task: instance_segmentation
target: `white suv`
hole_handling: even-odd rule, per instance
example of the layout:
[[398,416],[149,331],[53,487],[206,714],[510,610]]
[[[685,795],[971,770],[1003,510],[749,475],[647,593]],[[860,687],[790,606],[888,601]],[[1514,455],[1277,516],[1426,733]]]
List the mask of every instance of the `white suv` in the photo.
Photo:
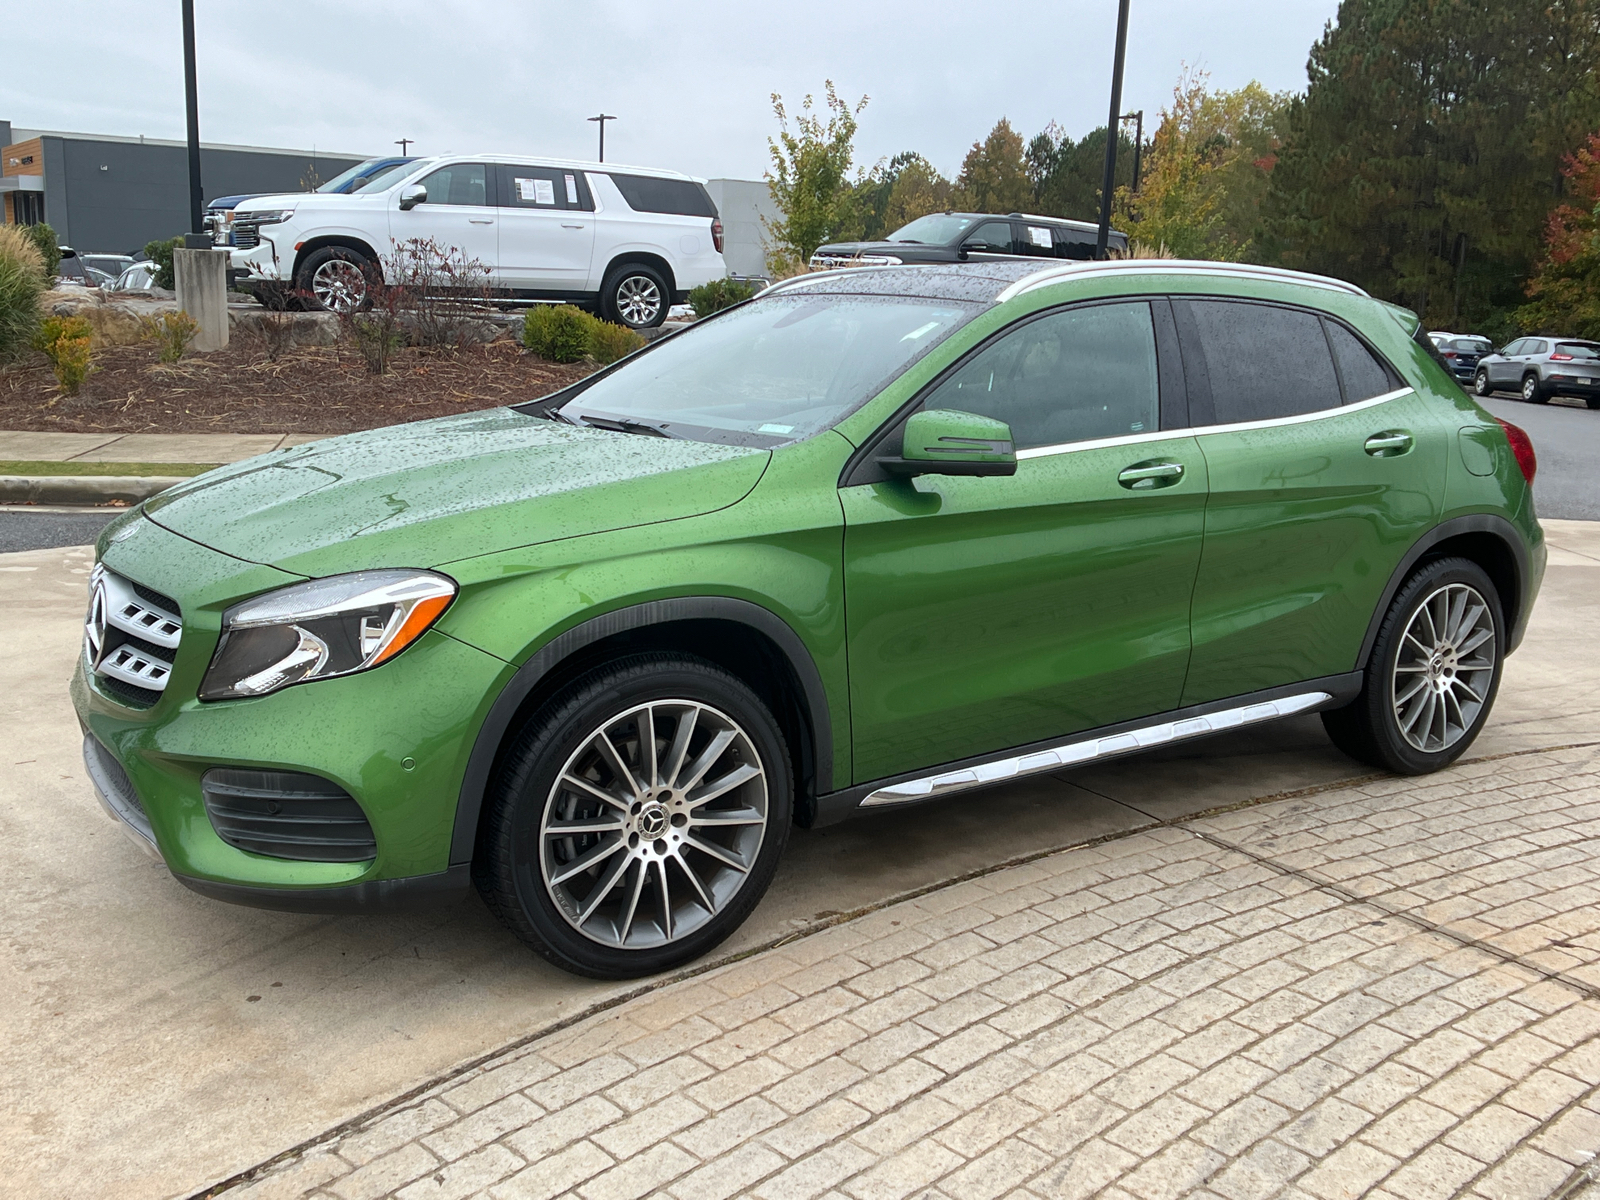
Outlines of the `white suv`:
[[721,222],[703,183],[681,173],[606,164],[472,154],[426,158],[399,165],[348,195],[312,193],[254,197],[236,208],[231,262],[238,287],[269,303],[292,292],[327,309],[347,312],[367,304],[369,279],[379,277],[392,245],[428,237],[486,265],[498,295],[516,301],[561,300],[597,307],[602,316],[638,329],[660,324],[672,303],[681,303],[690,288],[725,276]]

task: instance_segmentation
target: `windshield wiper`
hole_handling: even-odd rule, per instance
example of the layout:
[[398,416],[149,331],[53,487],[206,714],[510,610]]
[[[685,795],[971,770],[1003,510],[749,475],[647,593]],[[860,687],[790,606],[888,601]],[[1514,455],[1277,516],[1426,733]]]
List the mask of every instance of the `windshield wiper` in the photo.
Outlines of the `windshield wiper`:
[[561,412],[559,407],[552,407],[545,410],[541,415],[547,419],[558,421],[572,425],[578,425],[579,422]]
[[661,426],[652,423],[631,419],[599,417],[585,414],[580,419],[585,425],[627,433],[640,434],[671,439],[677,437]]

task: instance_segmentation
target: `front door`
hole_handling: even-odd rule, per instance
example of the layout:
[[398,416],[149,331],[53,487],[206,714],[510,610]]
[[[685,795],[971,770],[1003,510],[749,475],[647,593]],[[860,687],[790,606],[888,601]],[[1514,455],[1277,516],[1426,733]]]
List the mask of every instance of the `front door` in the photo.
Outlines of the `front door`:
[[452,251],[483,268],[486,280],[494,278],[499,258],[497,210],[493,203],[491,171],[485,163],[457,163],[442,167],[418,181],[427,189],[427,199],[408,211],[392,210],[390,219],[391,237],[398,243],[431,239],[441,251]]
[[502,285],[513,289],[549,292],[574,292],[586,289],[595,241],[595,220],[588,185],[581,172],[554,168],[499,164],[500,278]]
[[1182,703],[1190,705],[1354,670],[1366,631],[1394,570],[1414,542],[1436,523],[1452,430],[1343,324],[1305,310],[1244,301],[1196,299],[1173,301],[1189,376],[1190,413],[1211,481],[1204,551],[1194,591],[1192,626],[1194,647]]
[[1181,375],[1161,370],[1171,338],[1168,308],[1142,301],[1089,304],[1032,317],[984,344],[930,390],[920,406],[981,413],[1009,423],[1020,454],[1015,477],[930,476],[845,485],[845,583],[856,782],[884,778],[1177,707],[1189,654],[1188,609],[1200,552],[1207,484],[1203,456],[1187,431],[1161,432],[1163,424],[1181,426]]

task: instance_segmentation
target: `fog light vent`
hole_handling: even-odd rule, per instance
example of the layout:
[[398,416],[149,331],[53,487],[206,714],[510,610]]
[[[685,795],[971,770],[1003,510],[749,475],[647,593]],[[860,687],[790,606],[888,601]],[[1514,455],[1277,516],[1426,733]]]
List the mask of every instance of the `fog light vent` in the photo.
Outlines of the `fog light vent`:
[[347,792],[325,779],[305,773],[240,769],[212,769],[202,777],[203,798],[211,823],[222,840],[240,850],[281,859],[327,862],[359,862],[376,858],[375,835],[360,806]]

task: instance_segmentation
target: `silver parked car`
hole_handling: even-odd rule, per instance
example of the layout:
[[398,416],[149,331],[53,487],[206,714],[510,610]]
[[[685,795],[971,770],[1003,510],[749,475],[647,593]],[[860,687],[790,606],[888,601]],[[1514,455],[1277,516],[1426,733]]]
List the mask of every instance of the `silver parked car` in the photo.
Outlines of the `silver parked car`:
[[1583,398],[1590,409],[1600,409],[1600,342],[1542,336],[1522,338],[1479,360],[1474,380],[1474,391],[1482,397],[1499,390],[1517,390],[1525,402],[1544,403],[1559,395]]

